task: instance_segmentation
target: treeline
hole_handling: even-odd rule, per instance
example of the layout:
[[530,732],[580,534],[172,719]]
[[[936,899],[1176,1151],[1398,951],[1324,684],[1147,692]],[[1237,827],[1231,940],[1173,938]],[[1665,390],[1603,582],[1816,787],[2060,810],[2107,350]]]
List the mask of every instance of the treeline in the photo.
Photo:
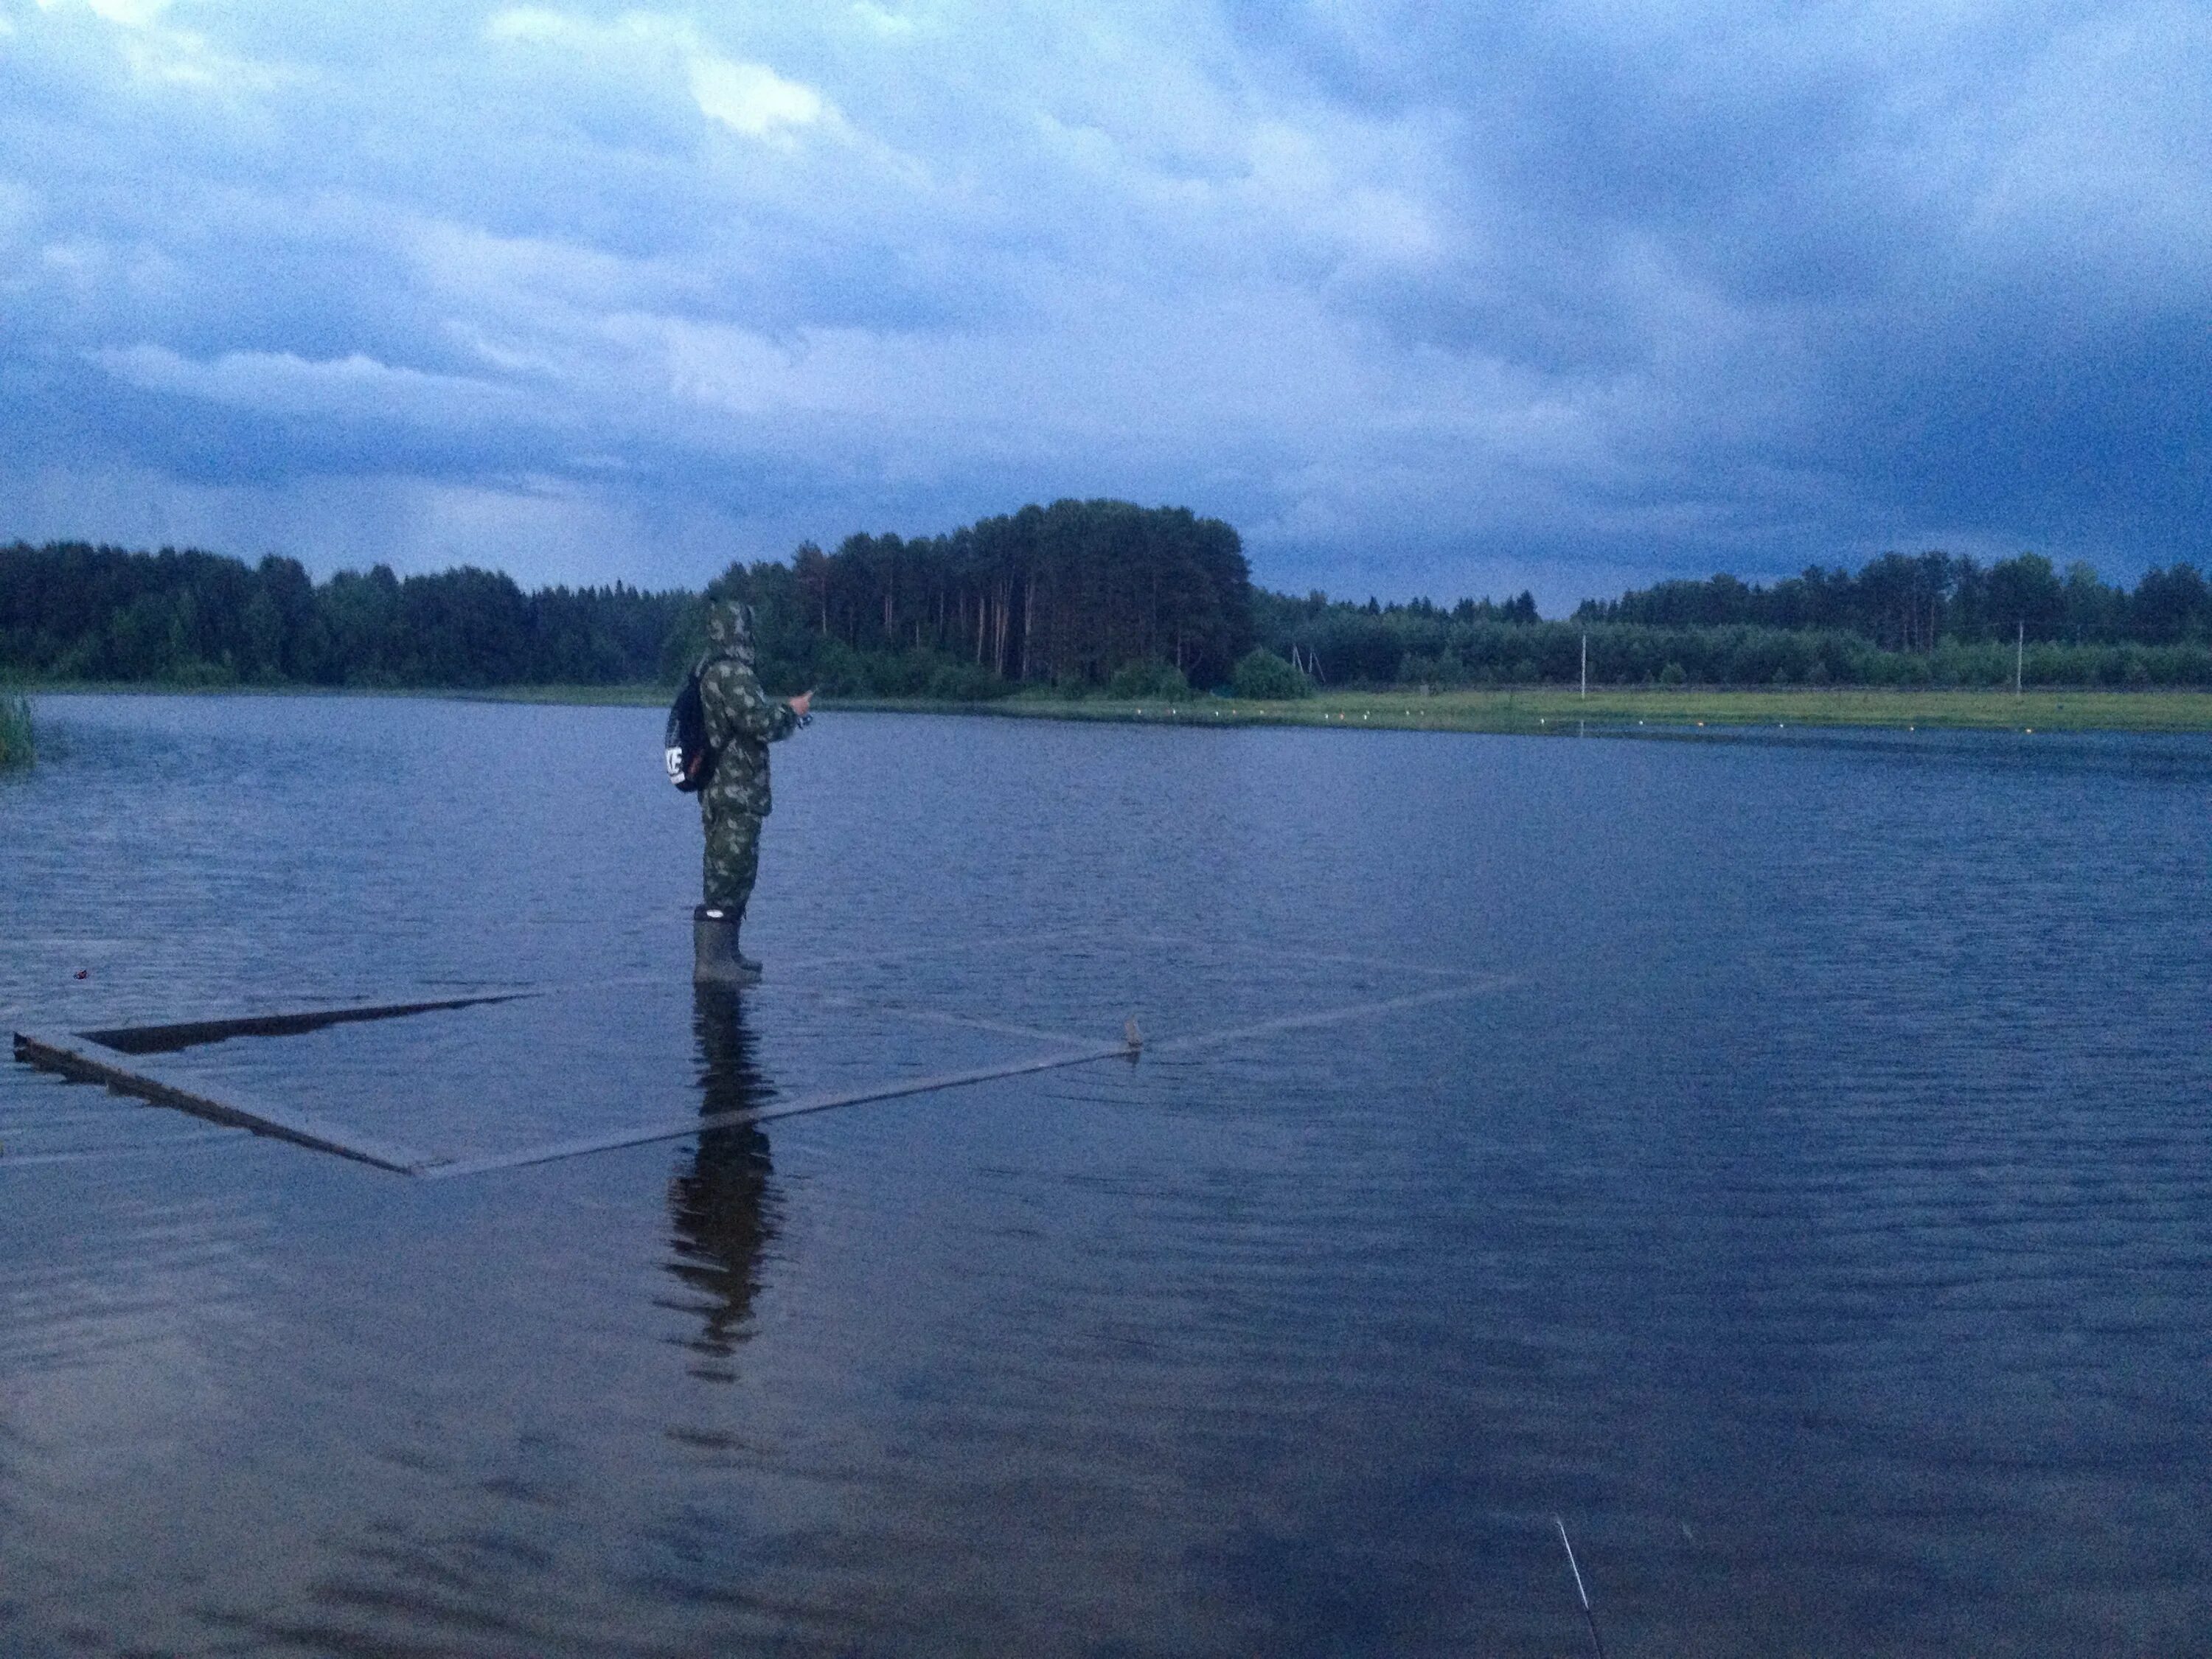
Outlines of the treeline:
[[2187,562],[2148,572],[2132,592],[2106,584],[2092,566],[2076,562],[2062,576],[2047,558],[2030,553],[1983,567],[1972,558],[1934,551],[1911,556],[1887,552],[1856,572],[1816,567],[1765,587],[1723,574],[1704,581],[1672,580],[1609,601],[1583,601],[1574,619],[1670,629],[1741,627],[1858,634],[1881,649],[1903,653],[1929,653],[1944,642],[2017,641],[2023,629],[2027,641],[2163,646],[2212,636],[2212,586]]
[[[1450,688],[1577,683],[1586,662],[1591,684],[1826,685],[1998,687],[2012,685],[2016,666],[2014,641],[1944,640],[1927,652],[1887,651],[1858,634],[1742,626],[1670,628],[1601,622],[1455,624],[1442,611],[1422,619],[1404,608],[1367,613],[1355,607],[1329,607],[1284,635],[1263,635],[1270,650],[1296,659],[1319,684],[1346,690],[1406,684]],[[2030,640],[2016,665],[2026,684],[2110,687],[2212,686],[2212,641],[2081,643]]]
[[468,568],[401,579],[385,565],[314,583],[298,561],[271,556],[250,567],[236,558],[188,550],[150,554],[76,544],[16,545],[0,550],[0,671],[37,680],[151,681],[191,685],[286,684],[477,688],[513,684],[623,684],[665,678],[664,652],[696,599],[683,592],[647,593],[626,586],[524,592],[507,575]]
[[2020,674],[2035,684],[2212,685],[2212,586],[2189,563],[2149,572],[2131,592],[2106,584],[2085,564],[2060,574],[2038,555],[1982,565],[1941,553],[1882,556],[1856,572],[1817,568],[1765,587],[1734,579],[1672,582],[1582,605],[1571,621],[1542,621],[1533,598],[1364,605],[1253,589],[1236,531],[1181,509],[1063,500],[927,538],[854,535],[830,553],[806,544],[788,561],[734,564],[702,593],[614,586],[524,592],[507,575],[467,568],[399,579],[385,565],[313,581],[297,561],[272,556],[254,565],[201,551],[137,552],[75,544],[0,548],[0,679],[425,687],[672,683],[702,650],[705,600],[738,595],[757,608],[762,678],[773,690],[981,701],[1030,689],[1060,695],[1174,696],[1231,685],[1249,696],[1332,687],[1571,684],[1587,668],[1594,684],[1998,685]]
[[1723,575],[1705,581],[1671,581],[1609,601],[1584,601],[1571,622],[1540,622],[1528,594],[1502,605],[1464,600],[1449,610],[1426,600],[1389,605],[1255,592],[1258,641],[1324,684],[1343,687],[1426,684],[1442,687],[1577,682],[1587,664],[1593,684],[2003,685],[2018,673],[2027,684],[2212,685],[2212,586],[2189,563],[2149,572],[2132,592],[2105,584],[2088,565],[2076,564],[2062,579],[2045,559],[2032,554],[1981,568],[1970,558],[1886,554],[1856,573],[1815,568],[1768,588]]
[[1227,524],[1178,508],[1143,509],[1121,501],[1062,500],[1046,508],[1032,506],[929,539],[855,534],[829,556],[810,544],[799,550],[789,569],[803,626],[861,656],[921,650],[986,669],[997,678],[1018,684],[1099,684],[1131,664],[1160,664],[1200,686],[1220,683],[1251,641],[1250,580],[1237,532]]
[[1220,685],[1252,641],[1251,586],[1238,535],[1229,525],[1178,508],[1145,509],[1121,501],[1061,500],[924,539],[854,534],[830,554],[808,543],[790,561],[732,568],[708,592],[745,598],[757,610],[763,677],[770,684],[816,685],[829,695],[985,698],[1032,686],[1073,694]]
[[[789,562],[732,566],[708,592],[744,594],[760,610],[763,676],[772,687],[895,696],[991,696],[1030,684],[1082,691],[1123,683],[1222,684],[1252,639],[1249,575],[1236,531],[1217,519],[1110,501],[1059,501],[927,538],[853,535],[829,555],[809,543]],[[384,565],[314,582],[297,560],[270,556],[255,566],[208,552],[20,544],[0,550],[0,672],[40,680],[152,681],[173,684],[470,687],[536,684],[611,684],[673,680],[696,656],[703,636],[703,595],[624,586],[524,591],[507,575],[468,568],[400,579]]]

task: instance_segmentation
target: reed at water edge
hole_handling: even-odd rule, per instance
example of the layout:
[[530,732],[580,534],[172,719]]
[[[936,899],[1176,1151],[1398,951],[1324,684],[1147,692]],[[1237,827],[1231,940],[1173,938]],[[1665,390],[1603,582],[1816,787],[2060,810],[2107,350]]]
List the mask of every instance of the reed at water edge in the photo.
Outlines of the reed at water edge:
[[0,689],[0,770],[31,765],[35,753],[31,704],[27,696]]

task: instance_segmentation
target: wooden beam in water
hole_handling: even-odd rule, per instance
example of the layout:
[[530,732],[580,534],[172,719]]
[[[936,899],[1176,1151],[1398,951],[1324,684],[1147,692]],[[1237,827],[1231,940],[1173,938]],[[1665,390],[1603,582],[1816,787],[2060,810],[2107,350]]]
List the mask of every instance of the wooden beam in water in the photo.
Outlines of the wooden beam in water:
[[430,1164],[412,1171],[427,1178],[440,1179],[528,1166],[664,1140],[683,1139],[712,1130],[747,1127],[772,1121],[922,1094],[1112,1059],[1135,1059],[1134,1053],[1127,1042],[961,1072],[873,1085],[855,1091],[818,1096],[786,1103],[727,1112],[704,1114],[512,1152]]
[[343,1024],[374,1021],[509,1001],[534,993],[513,992],[445,1000],[252,1016],[156,1025],[118,1027],[82,1032],[79,1036],[107,1048],[135,1055],[172,1052],[240,1036],[270,1036],[303,1034]]
[[1333,1024],[1473,996],[1513,983],[1513,975],[1492,975],[1358,1005],[1288,1016],[1144,1046],[1131,1041],[981,1068],[878,1085],[758,1109],[702,1115],[510,1152],[428,1164],[410,1171],[428,1178],[442,1179],[519,1168],[664,1140],[683,1139],[714,1129],[748,1127],[777,1120],[918,1095],[1113,1059],[1136,1060],[1141,1053],[1170,1054],[1203,1050],[1290,1031]]
[[1224,1046],[1289,1031],[1335,1024],[1428,1005],[1468,998],[1513,983],[1516,976],[1500,975],[1471,980],[1465,982],[1338,1008],[1283,1016],[1242,1026],[1191,1035],[1152,1044],[1152,1051],[1158,1054],[1188,1052]]
[[[854,1090],[732,1112],[701,1114],[507,1152],[463,1158],[428,1157],[283,1108],[206,1094],[200,1085],[140,1059],[129,1068],[62,1039],[18,1031],[14,1037],[15,1059],[60,1074],[105,1084],[112,1089],[204,1118],[408,1176],[439,1179],[508,1170],[867,1103],[891,1100],[1113,1059],[1134,1060],[1143,1050],[1139,1039],[1067,1050],[1000,1065],[881,1083]],[[1333,1009],[1291,1015],[1152,1043],[1149,1051],[1157,1055],[1194,1052],[1474,996],[1513,982],[1510,975],[1493,975]],[[119,1035],[226,1030],[226,1035],[282,1035],[354,1018],[373,1018],[510,1000],[501,995],[307,1015],[282,1015],[181,1026],[129,1028],[84,1036],[94,1041]]]
[[398,1173],[417,1174],[425,1159],[410,1150],[387,1145],[289,1109],[236,1098],[218,1098],[206,1093],[196,1081],[173,1074],[163,1076],[143,1060],[131,1068],[86,1050],[64,1039],[19,1031],[13,1035],[13,1052],[16,1060],[64,1076],[106,1085],[110,1089],[217,1123],[244,1129]]

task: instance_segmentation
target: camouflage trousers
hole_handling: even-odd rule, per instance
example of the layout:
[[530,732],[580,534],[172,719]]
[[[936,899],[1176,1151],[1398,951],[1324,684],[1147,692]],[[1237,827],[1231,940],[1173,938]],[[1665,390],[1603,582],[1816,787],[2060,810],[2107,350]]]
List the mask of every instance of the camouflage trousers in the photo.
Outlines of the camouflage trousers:
[[758,846],[763,820],[758,815],[708,809],[702,811],[705,836],[703,866],[703,896],[705,905],[743,914],[757,877]]

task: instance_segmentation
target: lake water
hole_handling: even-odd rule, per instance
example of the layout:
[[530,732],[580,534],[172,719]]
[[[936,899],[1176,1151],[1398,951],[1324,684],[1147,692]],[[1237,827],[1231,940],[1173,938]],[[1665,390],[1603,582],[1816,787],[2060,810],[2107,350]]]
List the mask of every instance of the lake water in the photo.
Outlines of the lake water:
[[49,1032],[383,1000],[530,992],[511,1002],[179,1054],[210,1087],[290,1100],[458,1166],[586,1137],[1113,1044],[1135,1017],[1146,1054],[448,1179],[414,1179],[0,1066],[0,1650],[11,1655],[1578,1654],[1589,1644],[1553,1516],[1565,1519],[1610,1655],[2192,1653],[2212,1626],[2211,742],[2161,738],[1765,733],[1685,741],[1151,728],[833,714],[775,751],[776,807],[747,941],[769,979],[736,1001],[694,999],[688,979],[696,811],[659,776],[659,713],[366,698],[43,698],[44,760],[0,786],[0,1013]]

